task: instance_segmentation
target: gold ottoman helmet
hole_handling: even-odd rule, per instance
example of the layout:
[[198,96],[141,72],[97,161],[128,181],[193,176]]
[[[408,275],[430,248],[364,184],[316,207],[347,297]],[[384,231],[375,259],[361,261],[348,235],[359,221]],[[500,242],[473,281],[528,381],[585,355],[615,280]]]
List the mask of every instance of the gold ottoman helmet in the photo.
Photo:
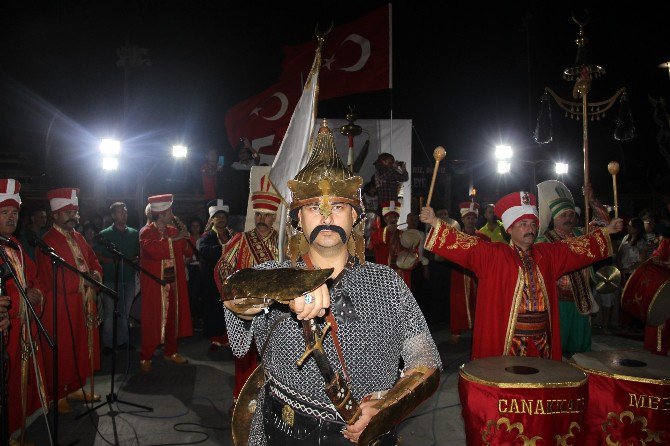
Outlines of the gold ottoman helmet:
[[299,226],[297,214],[299,209],[303,206],[318,203],[321,215],[327,218],[332,213],[331,203],[348,203],[356,210],[357,216],[352,232],[347,241],[347,247],[350,254],[356,256],[363,265],[365,261],[365,243],[362,226],[358,224],[365,218],[365,214],[361,197],[361,186],[363,181],[361,177],[353,174],[342,162],[337,152],[331,130],[324,119],[313,144],[307,165],[293,179],[288,181],[288,186],[292,193],[292,200],[290,206],[290,215],[295,232],[289,240],[289,255],[294,265],[298,257],[307,253],[310,244]]

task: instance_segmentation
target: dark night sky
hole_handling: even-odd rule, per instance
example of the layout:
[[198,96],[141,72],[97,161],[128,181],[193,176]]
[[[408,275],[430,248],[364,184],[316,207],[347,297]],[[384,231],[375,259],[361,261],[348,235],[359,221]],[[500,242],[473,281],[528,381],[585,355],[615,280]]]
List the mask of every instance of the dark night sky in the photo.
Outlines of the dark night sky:
[[[197,152],[212,148],[230,151],[223,123],[227,108],[277,82],[281,70],[282,45],[300,44],[312,39],[316,22],[342,24],[384,4],[380,2],[220,2],[210,1],[28,2],[2,7],[2,123],[0,129],[3,152],[22,152],[51,175],[68,158],[90,159],[100,136],[115,134],[131,152],[159,151],[181,139]],[[554,144],[539,147],[529,138],[545,84],[567,98],[573,85],[561,79],[562,70],[575,61],[577,28],[570,20],[573,11],[583,11],[583,6],[534,1],[511,2],[493,7],[477,2],[393,2],[394,89],[321,102],[320,116],[344,116],[348,104],[355,104],[361,118],[388,118],[392,104],[394,117],[414,119],[414,164],[428,163],[422,143],[429,155],[437,144],[447,148],[449,158],[476,160],[475,185],[490,195],[496,182],[490,155],[493,145],[504,141],[514,146],[520,156],[529,159],[564,159],[571,162],[570,185],[579,184],[581,159],[580,123],[564,118],[554,105]],[[615,112],[593,125],[591,142],[593,181],[596,189],[609,187],[606,163],[615,158],[624,166],[620,182],[631,192],[649,193],[649,179],[668,171],[655,147],[655,130],[647,95],[670,97],[670,76],[657,65],[670,59],[670,35],[666,22],[670,8],[659,6],[662,2],[628,2],[619,8],[605,2],[589,6],[591,20],[585,31],[591,40],[591,62],[607,66],[607,76],[594,81],[591,98],[604,100],[622,86],[627,86],[639,135],[634,142],[623,144],[612,140]],[[152,65],[130,72],[129,119],[122,121],[123,79],[115,51],[129,36],[129,42],[148,49]],[[500,192],[529,183],[526,169],[510,179]],[[661,182],[651,185],[661,192]],[[47,145],[52,154],[45,159]]]

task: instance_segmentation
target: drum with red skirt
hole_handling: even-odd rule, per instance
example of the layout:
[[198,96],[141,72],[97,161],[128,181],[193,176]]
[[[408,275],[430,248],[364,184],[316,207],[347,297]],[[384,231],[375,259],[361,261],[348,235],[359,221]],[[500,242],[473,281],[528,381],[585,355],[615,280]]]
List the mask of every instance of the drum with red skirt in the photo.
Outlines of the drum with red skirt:
[[602,351],[575,354],[572,359],[575,365],[587,373],[589,382],[589,397],[585,421],[585,445],[670,445],[670,358],[658,356],[645,351]]
[[545,445],[563,444],[570,445],[582,444],[583,424],[588,395],[587,378],[584,372],[568,364],[556,361],[533,357],[502,356],[478,359],[462,366],[460,370],[459,391],[465,428],[467,445],[524,445],[528,444]]
[[627,312],[652,326],[657,326],[661,325],[670,318],[670,269],[661,265],[656,265],[651,259],[646,261],[634,271],[624,287],[621,300],[621,307]]

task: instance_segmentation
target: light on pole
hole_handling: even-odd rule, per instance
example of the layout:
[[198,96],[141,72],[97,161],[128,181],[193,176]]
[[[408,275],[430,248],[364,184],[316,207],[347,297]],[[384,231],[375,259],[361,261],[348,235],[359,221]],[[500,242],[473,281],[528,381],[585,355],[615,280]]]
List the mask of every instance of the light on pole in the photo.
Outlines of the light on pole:
[[118,170],[119,162],[120,161],[116,158],[112,157],[103,157],[102,162],[102,169],[106,171],[114,171]]
[[173,157],[178,158],[186,158],[188,150],[186,146],[182,145],[175,145],[173,146],[172,147],[172,153]]
[[557,162],[556,164],[555,162],[555,173],[558,175],[563,175],[568,173],[568,164],[566,163]]
[[513,154],[512,147],[508,145],[498,145],[495,149],[495,155],[496,159],[503,160],[507,160],[511,159]]
[[497,168],[497,173],[500,174],[506,174],[510,172],[511,168],[511,162],[509,161],[498,161]]
[[101,139],[99,149],[102,156],[102,169],[106,171],[113,171],[118,169],[119,163],[118,158],[120,154],[120,141],[108,138],[103,138],[105,139]]

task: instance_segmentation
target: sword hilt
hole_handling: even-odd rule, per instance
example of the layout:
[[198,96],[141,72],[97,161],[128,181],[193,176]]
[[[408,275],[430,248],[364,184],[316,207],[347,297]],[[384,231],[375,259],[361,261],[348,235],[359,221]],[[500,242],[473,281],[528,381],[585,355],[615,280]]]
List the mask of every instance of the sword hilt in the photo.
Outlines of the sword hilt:
[[323,341],[328,331],[331,327],[331,323],[329,322],[326,323],[320,333],[319,332],[313,319],[310,322],[310,329],[312,330],[314,337],[314,342],[312,343],[306,342],[305,350],[302,356],[297,362],[298,367],[303,365],[303,364],[316,349],[324,354],[323,345]]

